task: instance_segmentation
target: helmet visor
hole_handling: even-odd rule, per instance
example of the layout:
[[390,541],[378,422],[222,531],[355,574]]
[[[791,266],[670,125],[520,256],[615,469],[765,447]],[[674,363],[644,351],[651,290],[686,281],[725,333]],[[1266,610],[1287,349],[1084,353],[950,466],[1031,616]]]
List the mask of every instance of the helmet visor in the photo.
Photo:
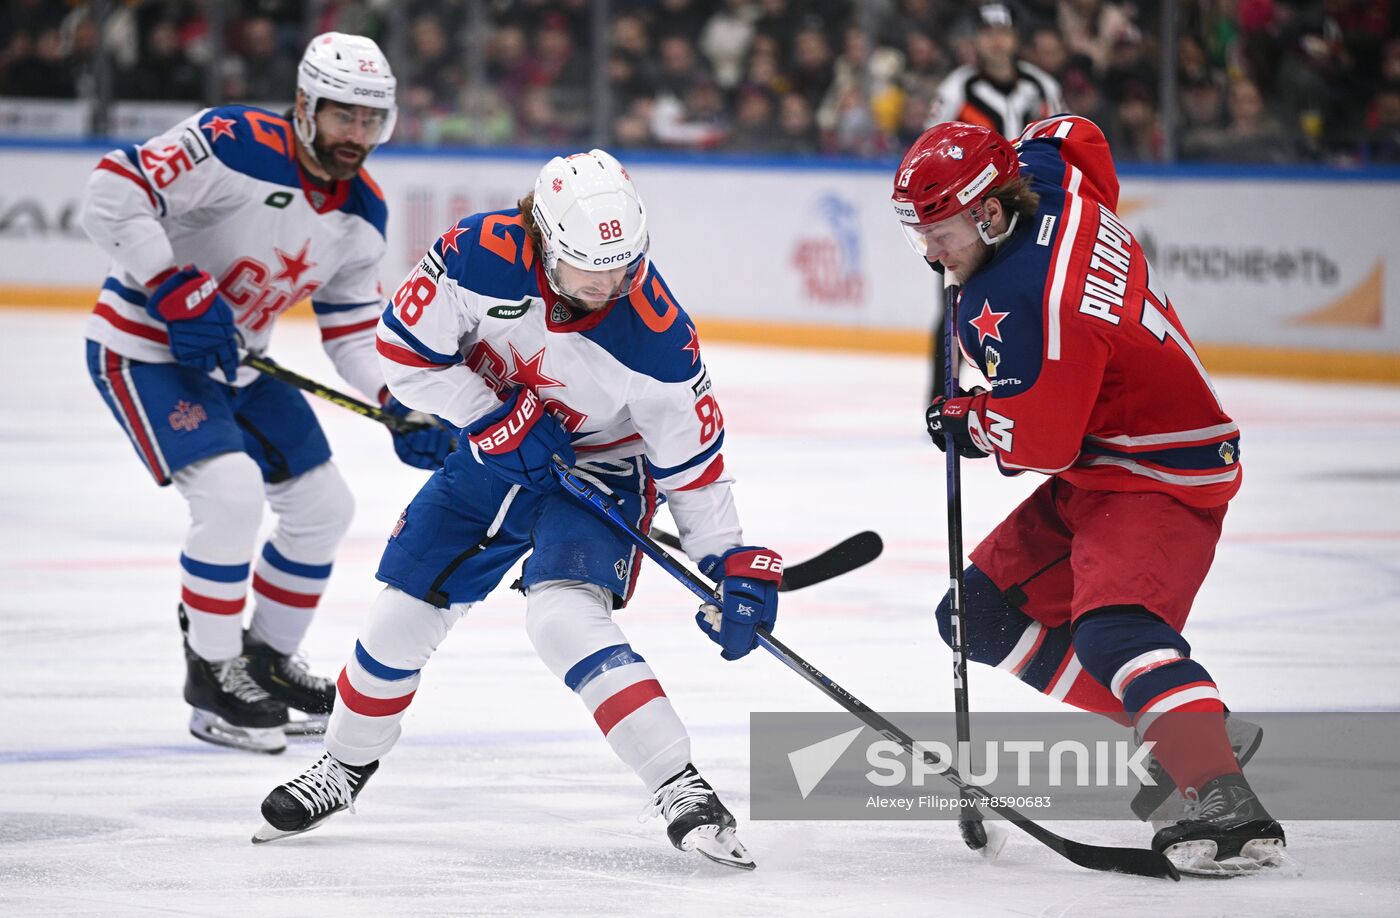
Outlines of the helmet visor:
[[610,268],[596,269],[582,269],[561,258],[556,260],[551,268],[546,271],[551,284],[558,293],[580,302],[593,303],[608,302],[631,294],[641,287],[647,273],[647,260],[645,250],[629,263]]
[[919,255],[930,261],[943,261],[946,255],[967,248],[980,238],[976,226],[967,210],[942,220],[924,225],[901,224],[907,240]]

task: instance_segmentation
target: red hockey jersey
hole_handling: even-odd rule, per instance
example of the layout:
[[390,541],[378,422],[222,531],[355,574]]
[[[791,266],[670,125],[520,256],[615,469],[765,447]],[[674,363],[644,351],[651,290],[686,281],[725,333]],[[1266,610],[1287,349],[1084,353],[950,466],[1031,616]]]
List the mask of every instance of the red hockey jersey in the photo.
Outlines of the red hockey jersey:
[[1101,490],[1165,492],[1196,508],[1222,505],[1238,491],[1241,479],[1239,429],[1225,411],[1207,373],[1138,242],[1114,213],[1120,189],[1106,139],[1095,123],[1076,116],[1060,116],[1031,125],[1017,144],[1021,168],[1042,198],[1034,219],[1025,220],[963,287],[957,313],[959,338],[965,355],[983,370],[993,388],[975,400],[968,424],[976,442],[995,456],[1004,474],[1032,471],[1055,475],[1079,487]]

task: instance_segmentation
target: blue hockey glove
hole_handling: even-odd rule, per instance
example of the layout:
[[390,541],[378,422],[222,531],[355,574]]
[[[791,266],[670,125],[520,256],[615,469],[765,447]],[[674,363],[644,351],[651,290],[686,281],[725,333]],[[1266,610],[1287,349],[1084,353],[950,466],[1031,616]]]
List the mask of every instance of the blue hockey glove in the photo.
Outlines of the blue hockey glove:
[[707,577],[719,581],[722,609],[710,604],[703,605],[696,616],[696,623],[708,637],[723,648],[721,654],[723,659],[736,660],[744,656],[757,645],[756,629],[760,624],[771,630],[776,620],[779,587],[782,575],[782,559],[775,551],[753,546],[735,547],[718,556],[706,556],[699,566]]
[[956,398],[950,400],[941,395],[935,398],[926,411],[925,419],[928,432],[935,446],[941,451],[946,451],[946,434],[951,433],[959,456],[970,459],[988,457],[991,449],[979,444],[970,427],[970,417],[986,403],[986,390],[979,387]]
[[552,457],[556,454],[570,467],[575,459],[569,434],[554,416],[544,411],[539,395],[529,388],[517,388],[501,407],[464,428],[462,433],[475,459],[493,473],[507,481],[535,491],[549,491],[559,485],[553,471]]
[[453,428],[431,415],[413,410],[390,395],[383,405],[384,412],[406,420],[419,426],[406,432],[391,431],[394,449],[400,460],[409,466],[430,471],[440,468],[453,447]]
[[187,265],[166,278],[149,297],[145,308],[151,316],[167,324],[170,350],[178,363],[208,373],[219,367],[230,384],[234,381],[239,364],[238,343],[232,311],[219,293],[216,281],[207,273]]

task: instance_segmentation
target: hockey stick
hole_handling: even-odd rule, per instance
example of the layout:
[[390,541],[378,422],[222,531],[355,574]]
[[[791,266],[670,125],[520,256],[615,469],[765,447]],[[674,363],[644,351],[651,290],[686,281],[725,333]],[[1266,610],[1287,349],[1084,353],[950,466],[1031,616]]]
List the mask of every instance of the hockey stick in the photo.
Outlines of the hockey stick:
[[[780,593],[802,589],[852,571],[873,561],[882,553],[883,543],[879,535],[872,531],[863,531],[842,541],[811,558],[785,567],[779,589]],[[671,533],[653,529],[652,536],[661,544],[674,549],[682,549],[681,540]]]
[[[845,540],[806,561],[792,565],[785,570],[780,591],[801,589],[849,572],[873,561],[882,553],[883,545],[879,535],[868,530]],[[347,394],[328,387],[288,369],[268,357],[248,354],[241,362],[252,369],[384,425],[396,433],[406,433],[427,426],[409,421]],[[674,548],[682,547],[679,538],[666,531],[652,530],[658,540]]]
[[[970,756],[970,719],[967,680],[967,645],[964,625],[966,606],[963,559],[960,459],[951,429],[945,431],[945,450],[947,506],[947,531],[953,659],[953,690],[957,746],[960,766],[963,752]],[[956,398],[958,389],[957,324],[956,316],[960,285],[946,273],[942,277],[944,300],[944,397],[949,400]],[[982,815],[971,795],[964,791],[960,793],[959,830],[966,845],[973,850],[986,849],[988,838]]]
[[249,353],[241,360],[242,364],[272,378],[289,384],[308,393],[384,425],[396,434],[408,433],[431,425],[412,422],[340,391],[330,388],[286,368],[269,358]]
[[[989,790],[966,781],[954,768],[947,766],[935,753],[917,746],[913,738],[784,645],[761,625],[757,630],[758,644],[819,690],[877,732],[900,745],[908,754],[921,756],[924,762],[954,785],[982,802],[985,806],[1070,861],[1088,869],[1179,880],[1178,871],[1164,855],[1150,849],[1098,846],[1069,840],[1040,825],[1014,808],[994,801]],[[571,471],[556,456],[555,473],[566,491],[585,503],[617,527],[648,556],[704,602],[714,604],[723,602],[712,586],[690,571],[647,535],[636,529],[612,502]]]

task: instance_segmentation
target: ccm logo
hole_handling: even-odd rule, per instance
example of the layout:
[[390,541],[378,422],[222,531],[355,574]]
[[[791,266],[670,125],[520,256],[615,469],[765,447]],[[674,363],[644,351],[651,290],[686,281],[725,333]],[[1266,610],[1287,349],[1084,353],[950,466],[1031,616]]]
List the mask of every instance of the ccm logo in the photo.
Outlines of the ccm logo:
[[595,258],[591,261],[595,265],[606,265],[630,260],[632,254],[630,251],[621,253]]

